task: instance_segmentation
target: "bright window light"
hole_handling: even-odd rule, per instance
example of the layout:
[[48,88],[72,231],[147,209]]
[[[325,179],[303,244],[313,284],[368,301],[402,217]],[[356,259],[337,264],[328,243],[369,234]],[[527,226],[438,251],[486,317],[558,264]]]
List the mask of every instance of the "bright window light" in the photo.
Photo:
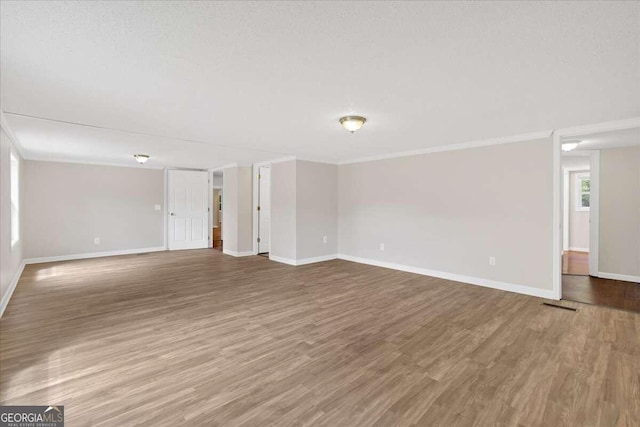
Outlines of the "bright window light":
[[11,210],[10,214],[11,228],[11,247],[15,246],[20,241],[20,215],[19,208],[20,210],[19,195],[19,163],[16,155],[12,152],[10,155],[10,190]]

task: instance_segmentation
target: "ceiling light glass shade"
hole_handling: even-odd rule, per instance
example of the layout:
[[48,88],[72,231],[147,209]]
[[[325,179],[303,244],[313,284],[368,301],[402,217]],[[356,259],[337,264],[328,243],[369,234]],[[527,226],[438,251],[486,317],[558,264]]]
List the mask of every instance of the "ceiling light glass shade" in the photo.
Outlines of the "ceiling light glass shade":
[[350,132],[353,133],[358,130],[363,126],[366,121],[366,118],[359,116],[347,116],[340,118],[340,122],[343,127]]
[[579,142],[565,142],[567,143],[563,143],[561,147],[563,151],[568,152],[574,149],[578,146]]
[[150,156],[145,154],[134,154],[133,158],[134,157],[138,163],[143,164],[148,160]]

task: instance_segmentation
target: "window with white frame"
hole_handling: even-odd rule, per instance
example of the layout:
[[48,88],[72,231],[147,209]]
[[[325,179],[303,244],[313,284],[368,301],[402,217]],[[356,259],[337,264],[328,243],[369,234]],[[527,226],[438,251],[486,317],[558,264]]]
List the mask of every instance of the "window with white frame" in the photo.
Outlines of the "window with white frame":
[[10,190],[11,210],[10,214],[11,228],[11,247],[15,246],[20,241],[20,224],[19,219],[20,215],[19,208],[20,210],[19,197],[19,164],[18,159],[12,151],[10,157]]
[[590,173],[581,173],[576,175],[576,211],[590,211]]

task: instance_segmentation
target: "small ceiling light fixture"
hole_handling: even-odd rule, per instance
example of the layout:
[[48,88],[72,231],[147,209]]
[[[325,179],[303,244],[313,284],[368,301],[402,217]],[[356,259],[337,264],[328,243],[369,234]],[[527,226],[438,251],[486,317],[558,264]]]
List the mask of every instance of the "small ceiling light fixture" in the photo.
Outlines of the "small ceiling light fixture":
[[561,144],[562,151],[568,152],[576,148],[581,141],[579,140],[571,140]]
[[148,160],[150,156],[145,154],[134,154],[133,156],[135,159],[139,164],[143,164]]
[[358,130],[363,126],[366,121],[366,118],[361,116],[346,116],[339,119],[341,125],[347,130],[353,134],[354,132]]

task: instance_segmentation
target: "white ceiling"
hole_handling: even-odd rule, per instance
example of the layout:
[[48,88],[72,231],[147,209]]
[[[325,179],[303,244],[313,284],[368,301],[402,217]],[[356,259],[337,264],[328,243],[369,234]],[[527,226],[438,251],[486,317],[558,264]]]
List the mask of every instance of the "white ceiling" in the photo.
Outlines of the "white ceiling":
[[579,140],[580,142],[577,148],[569,152],[562,152],[562,168],[575,170],[579,169],[586,170],[590,170],[590,160],[589,153],[593,150],[600,150],[620,148],[635,146],[640,146],[640,128],[629,129],[605,132],[573,137],[562,138],[562,142]]
[[616,148],[620,148],[640,145],[640,128],[633,128],[629,129],[597,133],[581,136],[567,138],[563,138],[563,141],[579,140],[580,142],[577,148],[571,152],[579,152],[585,150],[598,150]]
[[[29,158],[129,164],[135,151],[151,154],[150,166],[216,167],[232,162],[253,162],[290,155],[323,161],[338,162],[356,158],[640,116],[640,2],[230,2],[22,2],[2,1],[0,11],[1,108]],[[350,113],[363,114],[370,120],[353,136],[339,126],[338,117]]]

